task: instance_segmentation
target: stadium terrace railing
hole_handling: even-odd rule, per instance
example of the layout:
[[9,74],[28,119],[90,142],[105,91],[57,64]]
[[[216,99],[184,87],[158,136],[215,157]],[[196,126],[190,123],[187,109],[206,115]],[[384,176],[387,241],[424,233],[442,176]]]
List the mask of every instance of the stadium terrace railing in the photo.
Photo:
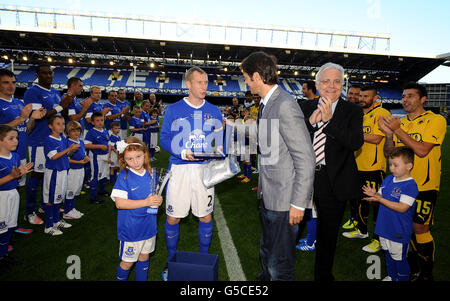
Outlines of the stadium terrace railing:
[[156,17],[117,15],[109,13],[81,11],[71,8],[70,12],[66,10],[8,5],[0,5],[0,29],[76,34],[96,36],[121,37],[144,39],[155,39],[165,41],[196,42],[201,43],[217,43],[227,45],[242,45],[268,47],[282,47],[289,49],[335,50],[340,51],[351,50],[355,52],[372,53],[386,53],[390,51],[390,35],[386,34],[295,28],[270,25],[230,24],[226,22],[203,22]]

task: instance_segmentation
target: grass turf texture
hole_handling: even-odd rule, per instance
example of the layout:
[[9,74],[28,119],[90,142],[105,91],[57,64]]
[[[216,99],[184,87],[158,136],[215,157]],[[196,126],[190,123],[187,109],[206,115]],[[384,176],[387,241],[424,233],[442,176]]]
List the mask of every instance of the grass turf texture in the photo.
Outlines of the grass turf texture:
[[[0,275],[0,280],[36,280],[61,281],[68,280],[66,273],[73,262],[67,262],[68,256],[75,255],[80,258],[81,268],[81,281],[91,281],[114,280],[118,261],[119,244],[117,239],[116,226],[117,211],[112,200],[108,197],[105,204],[90,204],[88,191],[79,197],[76,204],[78,209],[85,214],[80,220],[68,220],[73,226],[68,229],[62,229],[63,235],[53,237],[43,233],[44,225],[28,225],[23,219],[25,200],[25,187],[19,190],[21,197],[21,205],[19,215],[19,227],[33,228],[34,232],[30,235],[13,234],[12,244],[14,249],[10,255],[22,261],[22,265],[12,267],[10,272]],[[253,174],[251,183],[243,184],[235,177],[216,186],[216,194],[219,199],[247,280],[256,280],[256,275],[260,271],[259,254],[259,244],[261,231],[257,195],[250,189],[257,185],[257,175]],[[442,166],[441,189],[436,207],[432,232],[436,245],[436,252],[434,272],[435,280],[446,281],[450,280],[448,272],[450,268],[450,239],[448,234],[450,227],[450,185],[449,181],[450,167],[450,135],[448,132],[442,148]],[[366,262],[370,254],[360,249],[370,242],[370,238],[361,240],[357,239],[351,240],[343,237],[340,229],[334,267],[335,280],[354,281],[368,281],[366,273],[371,263]],[[161,279],[160,274],[167,260],[167,253],[164,236],[165,213],[162,205],[158,214],[158,232],[155,252],[151,255],[148,279],[153,281]],[[180,237],[177,250],[199,252],[198,231],[198,219],[190,215],[180,223]],[[313,281],[315,252],[308,253],[297,251],[296,272],[296,280]],[[229,280],[217,232],[216,224],[209,253],[219,254],[219,280]],[[156,156],[158,160],[151,165],[158,168],[167,167],[169,155],[162,149]],[[385,277],[384,256],[383,252],[377,252],[381,262],[381,278]],[[349,218],[349,203],[346,212],[342,224]],[[306,236],[306,229],[301,227],[301,237]],[[135,280],[134,268],[128,280]],[[374,226],[369,224],[369,234]],[[111,191],[112,187],[108,184],[107,191]]]

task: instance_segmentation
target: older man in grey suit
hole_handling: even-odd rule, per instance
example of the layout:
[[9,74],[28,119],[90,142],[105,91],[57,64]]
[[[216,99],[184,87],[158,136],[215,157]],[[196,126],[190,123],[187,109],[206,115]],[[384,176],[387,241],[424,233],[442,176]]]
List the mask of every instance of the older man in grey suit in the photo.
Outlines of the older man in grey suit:
[[296,240],[298,231],[298,225],[302,220],[305,208],[311,208],[315,157],[303,114],[293,97],[283,90],[278,84],[278,78],[275,58],[263,52],[254,52],[242,61],[241,67],[246,83],[249,87],[252,94],[257,94],[262,97],[258,118],[258,142],[260,166],[258,189],[258,197],[261,201],[260,206],[262,225],[262,232],[260,248],[260,256],[263,271],[256,277],[260,280],[294,280]]

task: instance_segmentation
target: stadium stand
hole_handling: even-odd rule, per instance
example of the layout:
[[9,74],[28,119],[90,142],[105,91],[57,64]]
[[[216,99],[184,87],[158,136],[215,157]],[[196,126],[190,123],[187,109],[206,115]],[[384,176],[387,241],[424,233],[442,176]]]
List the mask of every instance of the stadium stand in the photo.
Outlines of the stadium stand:
[[[136,81],[134,81],[134,70],[121,70],[117,79],[113,79],[113,74],[117,69],[112,69],[85,67],[56,66],[54,70],[54,76],[53,83],[56,88],[66,88],[67,79],[73,76],[80,77],[83,81],[85,86],[98,85],[96,86],[115,88],[137,88],[146,90],[155,89],[159,92],[163,92],[168,90],[168,94],[183,95],[187,92],[182,73],[168,72],[161,78],[161,72],[147,71],[136,71]],[[244,81],[242,76],[223,75],[209,74],[209,82],[208,91],[213,92],[227,92],[242,93],[246,91],[246,86],[238,83]],[[15,71],[18,82],[29,87],[35,80],[35,66],[31,65],[17,65]],[[303,95],[301,91],[303,82],[307,79],[280,78],[280,83],[281,87],[298,98],[302,98]],[[400,101],[401,97],[401,90],[381,85],[377,85],[379,92],[379,96],[382,101],[390,103]],[[215,96],[212,92],[211,96]]]

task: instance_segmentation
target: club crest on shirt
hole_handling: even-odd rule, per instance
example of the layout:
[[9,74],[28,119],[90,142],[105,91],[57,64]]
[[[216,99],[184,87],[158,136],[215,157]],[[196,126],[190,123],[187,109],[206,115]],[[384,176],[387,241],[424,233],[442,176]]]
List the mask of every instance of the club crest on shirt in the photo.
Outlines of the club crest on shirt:
[[363,126],[363,133],[366,134],[370,134],[371,132],[371,127],[369,126]]
[[391,196],[395,198],[399,198],[401,194],[402,190],[401,192],[401,188],[397,187],[395,187],[392,191]]
[[419,133],[410,133],[409,136],[416,141],[420,142],[424,141],[422,139],[422,135]]
[[205,120],[203,121],[211,121],[212,119],[212,114],[210,113],[204,113],[203,119]]

